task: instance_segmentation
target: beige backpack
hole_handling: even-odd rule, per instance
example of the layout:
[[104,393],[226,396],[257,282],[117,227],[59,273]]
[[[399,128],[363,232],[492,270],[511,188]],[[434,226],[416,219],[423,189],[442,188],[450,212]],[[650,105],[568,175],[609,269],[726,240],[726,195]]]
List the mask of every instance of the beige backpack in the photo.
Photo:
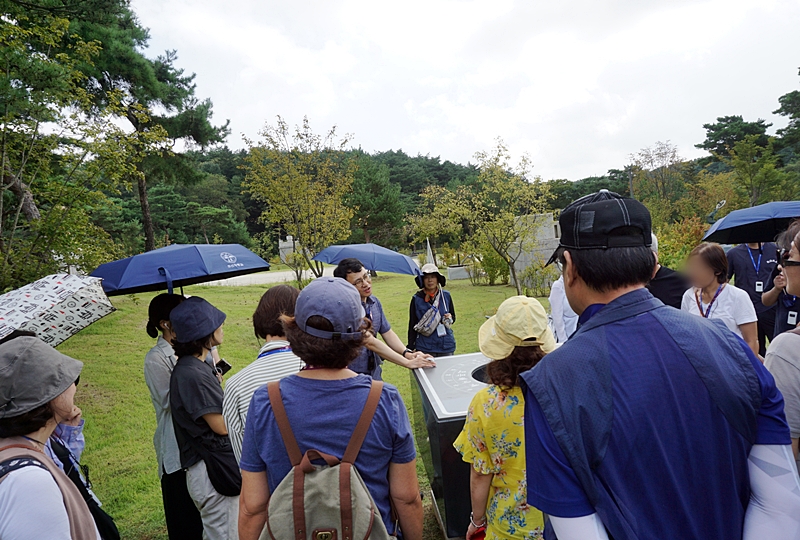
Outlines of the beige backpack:
[[[372,497],[354,465],[371,423],[378,405],[383,386],[383,382],[373,381],[365,407],[341,460],[333,456],[311,449],[302,454],[291,429],[281,396],[278,382],[268,384],[269,397],[284,444],[293,467],[271,495],[268,508],[266,525],[259,540],[388,540],[392,538],[388,533]],[[327,465],[318,467],[310,462],[317,459],[323,459]]]

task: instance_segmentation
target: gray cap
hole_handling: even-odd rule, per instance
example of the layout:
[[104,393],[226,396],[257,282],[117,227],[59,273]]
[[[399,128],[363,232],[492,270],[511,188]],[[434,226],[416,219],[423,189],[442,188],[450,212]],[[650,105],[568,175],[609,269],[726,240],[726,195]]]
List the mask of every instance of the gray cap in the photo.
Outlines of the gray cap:
[[59,352],[36,337],[17,337],[0,345],[0,419],[19,416],[51,401],[68,389],[80,375],[83,363]]
[[[364,321],[365,313],[358,290],[345,279],[333,277],[322,277],[314,280],[302,290],[297,299],[295,307],[295,321],[299,328],[310,335],[324,339],[356,340],[361,338],[362,334],[359,330]],[[333,326],[333,332],[320,330],[307,325],[307,320],[313,316],[325,317]]]
[[187,343],[204,338],[214,333],[225,322],[226,314],[201,297],[194,296],[187,299],[181,303],[170,312],[170,323],[176,336],[176,341],[180,343]]

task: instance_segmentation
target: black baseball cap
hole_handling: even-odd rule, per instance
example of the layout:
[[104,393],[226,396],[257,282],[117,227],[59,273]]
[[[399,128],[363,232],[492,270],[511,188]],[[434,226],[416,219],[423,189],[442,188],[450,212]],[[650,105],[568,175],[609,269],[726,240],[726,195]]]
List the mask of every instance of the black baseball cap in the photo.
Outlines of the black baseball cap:
[[651,217],[647,208],[640,202],[603,189],[596,193],[584,196],[567,206],[559,216],[561,235],[559,246],[545,265],[555,262],[560,249],[574,250],[645,246],[650,247],[652,242]]

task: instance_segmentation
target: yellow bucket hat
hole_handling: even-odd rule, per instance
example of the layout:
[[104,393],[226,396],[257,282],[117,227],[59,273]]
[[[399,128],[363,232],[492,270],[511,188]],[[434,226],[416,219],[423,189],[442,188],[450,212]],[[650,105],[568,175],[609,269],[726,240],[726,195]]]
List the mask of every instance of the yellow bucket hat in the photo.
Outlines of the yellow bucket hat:
[[486,321],[479,330],[479,348],[484,355],[493,360],[503,359],[509,356],[516,346],[540,346],[546,354],[556,349],[556,342],[548,324],[548,316],[543,306],[537,299],[524,296],[515,296],[505,300],[497,309],[497,313]]

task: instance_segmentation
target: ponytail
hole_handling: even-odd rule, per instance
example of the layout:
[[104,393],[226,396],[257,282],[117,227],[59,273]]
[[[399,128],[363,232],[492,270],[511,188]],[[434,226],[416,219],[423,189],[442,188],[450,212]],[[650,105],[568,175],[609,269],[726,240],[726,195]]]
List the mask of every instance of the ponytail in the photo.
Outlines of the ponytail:
[[176,294],[162,293],[153,298],[149,305],[148,312],[148,320],[146,326],[146,330],[148,335],[153,338],[157,338],[159,334],[161,321],[169,320],[171,311],[181,303],[185,299],[182,295]]

